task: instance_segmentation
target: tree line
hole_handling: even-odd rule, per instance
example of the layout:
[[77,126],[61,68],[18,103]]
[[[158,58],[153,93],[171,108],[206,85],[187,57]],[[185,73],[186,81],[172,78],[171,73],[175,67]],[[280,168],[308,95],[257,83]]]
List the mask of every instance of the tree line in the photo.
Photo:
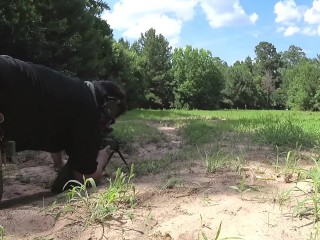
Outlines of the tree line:
[[45,65],[62,72],[79,77],[85,80],[102,79],[111,79],[122,85],[127,92],[129,108],[148,108],[165,109],[169,108],[200,109],[206,109],[211,110],[225,108],[256,109],[290,109],[320,111],[320,57],[309,59],[300,47],[292,45],[285,52],[278,52],[275,46],[268,42],[260,42],[255,48],[255,57],[237,61],[230,66],[224,61],[207,50],[187,46],[183,48],[172,48],[167,39],[152,28],[142,34],[137,41],[130,43],[124,39],[114,40],[111,27],[101,17],[102,12],[110,8],[103,0],[45,0],[41,1],[22,0],[18,1],[0,1],[0,54],[6,54],[24,60]]

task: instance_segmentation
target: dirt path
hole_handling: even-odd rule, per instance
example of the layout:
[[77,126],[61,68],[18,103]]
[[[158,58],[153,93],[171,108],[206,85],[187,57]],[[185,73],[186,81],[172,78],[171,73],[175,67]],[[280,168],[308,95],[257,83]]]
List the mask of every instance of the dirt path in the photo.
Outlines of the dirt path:
[[[283,190],[293,187],[293,183],[286,184],[282,177],[277,178],[268,161],[271,153],[268,148],[250,148],[246,155],[246,187],[249,191],[240,192],[229,187],[239,185],[241,178],[237,171],[224,171],[213,174],[208,174],[201,160],[197,159],[191,162],[179,162],[174,170],[135,178],[134,183],[139,193],[138,205],[134,211],[132,221],[129,217],[121,216],[109,221],[103,227],[99,225],[84,228],[81,222],[71,218],[61,218],[57,221],[51,216],[45,214],[42,208],[56,199],[50,198],[29,204],[8,209],[1,210],[0,223],[4,228],[7,234],[7,239],[17,240],[22,239],[63,239],[82,239],[86,240],[103,239],[122,239],[189,240],[202,239],[204,235],[209,239],[214,239],[220,223],[222,222],[220,238],[235,237],[248,240],[272,240],[289,239],[294,240],[309,239],[311,227],[310,220],[305,219],[291,218],[295,199],[288,199],[282,207],[278,203]],[[55,175],[55,171],[47,153],[26,152],[19,155],[16,160],[19,166],[19,170],[14,163],[6,166],[5,175],[4,200],[48,190],[49,186]],[[147,145],[137,151],[135,156],[124,155],[130,161],[142,157],[146,159],[150,156],[162,156],[181,147],[181,139],[174,128],[152,125],[167,135],[167,141],[156,145]],[[171,185],[166,184],[171,179],[176,179],[175,183]],[[116,157],[114,161],[122,161]]]

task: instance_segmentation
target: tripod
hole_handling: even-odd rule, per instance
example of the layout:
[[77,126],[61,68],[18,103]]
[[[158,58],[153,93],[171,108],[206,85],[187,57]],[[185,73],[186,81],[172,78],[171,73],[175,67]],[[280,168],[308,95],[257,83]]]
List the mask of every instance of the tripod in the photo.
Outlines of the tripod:
[[107,161],[107,165],[116,151],[119,155],[121,159],[128,168],[129,166],[122,154],[119,149],[112,149],[111,153],[108,158]]

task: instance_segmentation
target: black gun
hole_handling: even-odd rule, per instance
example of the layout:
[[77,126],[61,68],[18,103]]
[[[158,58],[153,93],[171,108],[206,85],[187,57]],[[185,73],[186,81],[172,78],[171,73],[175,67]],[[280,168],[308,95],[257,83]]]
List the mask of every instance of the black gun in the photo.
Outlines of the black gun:
[[116,138],[113,133],[113,128],[109,127],[107,129],[102,132],[102,147],[109,146],[110,146],[111,153],[108,158],[107,161],[107,165],[115,152],[119,154],[120,157],[127,167],[129,167],[129,166],[122,154],[120,150],[121,146],[125,145],[123,144],[125,143],[121,141]]

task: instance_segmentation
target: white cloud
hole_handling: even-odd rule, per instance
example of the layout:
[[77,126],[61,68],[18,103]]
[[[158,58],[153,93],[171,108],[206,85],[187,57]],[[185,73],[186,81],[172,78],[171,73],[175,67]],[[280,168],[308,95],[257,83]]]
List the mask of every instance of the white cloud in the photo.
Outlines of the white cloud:
[[283,32],[284,36],[291,36],[301,31],[301,29],[299,27],[295,26],[285,26],[287,27],[280,26],[282,27],[277,27],[277,32]]
[[217,28],[225,26],[234,26],[244,24],[253,24],[258,20],[258,16],[255,12],[249,16],[246,14],[244,10],[240,4],[239,0],[200,0],[200,4],[203,10],[206,14],[208,20],[210,24],[213,28]]
[[311,7],[303,5],[297,5],[294,0],[283,0],[285,1],[280,1],[275,4],[274,8],[274,12],[276,16],[275,22],[279,24],[277,31],[279,32],[283,32],[284,36],[291,36],[298,33],[309,36],[320,35],[320,0],[314,0]]
[[178,19],[178,20],[167,17],[169,16],[163,15],[147,15],[143,17],[142,16],[141,21],[140,21],[133,25],[132,25],[123,32],[123,35],[130,38],[138,38],[142,32],[144,32],[151,28],[157,29],[157,33],[160,33],[170,39],[171,44],[173,45],[177,44],[178,40],[177,36],[180,32],[181,31],[182,21]]
[[110,11],[105,12],[102,17],[107,20],[111,27],[113,29],[121,31],[123,36],[131,39],[135,39],[139,38],[141,34],[152,28],[156,29],[157,33],[165,36],[173,45],[178,42],[179,36],[184,23],[187,21],[192,20],[196,14],[196,7],[200,6],[206,15],[209,23],[213,28],[216,28],[226,26],[235,26],[241,24],[254,24],[257,20],[259,16],[255,13],[248,15],[246,14],[243,8],[240,4],[240,0],[162,0],[119,0]]
[[300,32],[300,28],[296,26],[290,26],[286,28],[284,32],[284,36],[291,36],[295,34],[296,33]]
[[284,0],[286,1],[281,1],[275,4],[274,8],[274,12],[277,16],[275,20],[278,24],[279,23],[286,25],[291,25],[301,20],[303,16],[303,8],[296,5],[295,1],[293,0]]
[[317,35],[317,30],[312,27],[308,26],[310,27],[304,27],[301,31],[302,34],[310,36],[314,36]]
[[113,10],[110,12],[105,12],[102,17],[107,20],[111,27],[111,28],[122,31],[124,36],[132,39],[136,39],[140,37],[140,34],[145,32],[149,29],[152,28],[156,29],[157,33],[160,33],[173,42],[177,42],[178,37],[181,31],[183,22],[193,19],[194,13],[194,8],[197,4],[197,0],[163,0],[159,1],[141,0],[119,0],[114,6]]
[[315,0],[313,3],[313,6],[305,12],[304,17],[305,22],[311,24],[315,24],[320,25],[320,2],[319,0]]

